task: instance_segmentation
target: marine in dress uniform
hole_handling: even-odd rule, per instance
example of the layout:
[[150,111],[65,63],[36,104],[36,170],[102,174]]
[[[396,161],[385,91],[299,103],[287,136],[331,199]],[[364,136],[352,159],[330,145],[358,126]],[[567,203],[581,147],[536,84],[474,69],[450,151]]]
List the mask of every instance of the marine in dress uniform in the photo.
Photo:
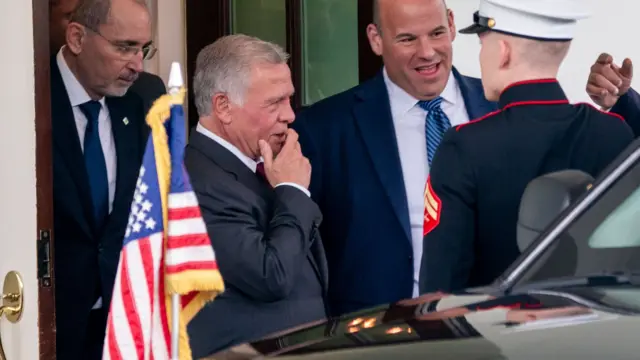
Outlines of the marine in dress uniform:
[[[479,34],[485,52],[480,55],[485,94],[489,100],[498,100],[499,110],[468,123],[454,127],[446,132],[435,155],[425,189],[424,235],[420,279],[420,293],[436,291],[455,291],[466,288],[491,284],[519,255],[516,237],[516,225],[521,197],[529,181],[543,174],[566,169],[579,169],[596,177],[634,138],[631,129],[619,115],[604,113],[587,104],[570,104],[555,76],[566,53],[561,53],[550,72],[544,58],[537,63],[530,57],[517,57],[516,44],[526,42],[527,46],[555,46],[559,48],[571,40],[576,20],[585,16],[576,1],[562,0],[483,0],[474,16],[474,24],[459,32]],[[496,54],[485,51],[500,52],[499,61],[492,63],[482,59]],[[547,66],[547,75],[541,70]],[[502,83],[499,79],[511,79]]]

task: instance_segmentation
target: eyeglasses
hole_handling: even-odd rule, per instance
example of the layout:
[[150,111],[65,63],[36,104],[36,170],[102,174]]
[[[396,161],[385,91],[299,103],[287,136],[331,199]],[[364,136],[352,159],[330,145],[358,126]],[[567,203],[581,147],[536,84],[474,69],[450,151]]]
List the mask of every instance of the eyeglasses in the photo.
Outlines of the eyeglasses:
[[118,43],[114,41],[107,38],[99,32],[88,27],[84,26],[88,30],[101,37],[109,43],[118,53],[122,60],[130,60],[141,52],[143,56],[143,60],[150,60],[157,53],[157,49],[152,43],[142,46],[135,46]]

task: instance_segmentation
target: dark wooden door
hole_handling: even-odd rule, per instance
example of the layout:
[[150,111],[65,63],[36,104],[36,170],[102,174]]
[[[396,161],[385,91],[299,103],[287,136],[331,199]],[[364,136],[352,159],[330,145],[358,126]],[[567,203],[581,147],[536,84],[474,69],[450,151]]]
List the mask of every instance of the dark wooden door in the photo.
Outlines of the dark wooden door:
[[38,303],[39,351],[41,360],[47,360],[56,359],[55,322],[55,302],[54,298],[55,276],[53,272],[53,229],[52,160],[51,154],[52,138],[50,95],[50,89],[49,26],[49,2],[41,0],[32,0],[33,21],[35,97],[36,160],[37,212],[37,222],[38,232],[33,236],[37,239],[38,263]]

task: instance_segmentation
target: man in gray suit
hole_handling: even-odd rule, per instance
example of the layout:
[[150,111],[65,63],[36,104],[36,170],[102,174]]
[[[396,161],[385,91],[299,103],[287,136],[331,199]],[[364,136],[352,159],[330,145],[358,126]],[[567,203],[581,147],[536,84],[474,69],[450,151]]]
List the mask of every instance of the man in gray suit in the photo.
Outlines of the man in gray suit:
[[294,90],[287,62],[288,55],[277,45],[244,35],[233,35],[221,38],[201,51],[197,58],[193,86],[199,121],[186,150],[185,162],[198,198],[225,283],[226,291],[203,309],[189,324],[188,331],[194,358],[203,357],[235,344],[252,340],[305,323],[325,319],[327,312],[325,305],[328,277],[325,255],[318,230],[321,220],[319,208],[310,198],[308,188],[311,171],[310,161],[302,155],[296,132],[287,128],[296,118],[289,102]]

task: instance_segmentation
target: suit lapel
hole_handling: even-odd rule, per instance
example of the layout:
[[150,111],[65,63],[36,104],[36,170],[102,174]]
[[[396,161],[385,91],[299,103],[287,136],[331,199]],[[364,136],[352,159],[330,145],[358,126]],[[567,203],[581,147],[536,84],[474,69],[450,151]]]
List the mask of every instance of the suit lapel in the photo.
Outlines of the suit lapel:
[[356,94],[359,99],[354,108],[354,116],[359,130],[365,143],[378,177],[396,215],[404,230],[407,241],[411,240],[409,215],[405,188],[397,143],[386,86],[381,73],[360,89]]
[[76,186],[77,191],[77,195],[82,207],[85,221],[79,221],[82,229],[89,235],[93,235],[91,230],[93,220],[89,186],[87,174],[75,120],[71,105],[54,56],[51,66],[51,82],[52,130],[53,144],[58,150],[66,165],[65,168],[68,171]]
[[[256,176],[247,166],[228,150],[209,138],[195,130],[193,130],[190,137],[189,146],[203,153],[224,170],[234,175],[238,181],[246,186],[259,196],[269,201],[273,198],[273,191]],[[328,269],[322,241],[318,229],[314,228],[311,235],[313,240],[307,257],[321,282],[325,293],[328,288]]]
[[122,201],[131,201],[130,192],[131,184],[137,181],[140,163],[140,158],[136,155],[140,155],[144,152],[139,148],[140,144],[140,135],[135,126],[133,125],[145,121],[139,118],[141,113],[137,114],[135,112],[136,106],[127,106],[127,97],[121,98],[107,98],[106,102],[109,112],[116,151],[117,172],[116,175],[116,191],[113,204],[113,209],[129,208],[131,204],[122,204]]
[[325,294],[328,292],[328,266],[326,260],[326,256],[320,235],[318,229],[314,227],[312,237],[313,235],[313,240],[308,257],[317,275],[320,280]]
[[[354,107],[354,115],[356,123],[366,145],[378,177],[395,213],[403,227],[407,240],[411,239],[409,218],[407,201],[400,160],[398,151],[389,151],[389,149],[397,149],[397,144],[386,86],[384,82],[383,76],[380,72],[375,78],[361,87],[356,93],[359,100]],[[461,75],[454,67],[452,71],[458,82],[465,104],[470,119],[475,119],[497,109],[497,105],[486,100],[480,80],[475,82],[468,78]]]
[[481,117],[497,109],[497,104],[489,101],[485,98],[481,81],[477,79],[471,79],[460,74],[454,66],[452,72],[457,81],[464,100],[465,105],[470,121]]
[[189,145],[201,152],[223,169],[228,172],[234,175],[239,182],[246,186],[258,195],[266,199],[270,199],[273,195],[271,189],[260,180],[256,174],[249,169],[244,163],[228,150],[213,140],[200,133],[194,129],[191,133]]

